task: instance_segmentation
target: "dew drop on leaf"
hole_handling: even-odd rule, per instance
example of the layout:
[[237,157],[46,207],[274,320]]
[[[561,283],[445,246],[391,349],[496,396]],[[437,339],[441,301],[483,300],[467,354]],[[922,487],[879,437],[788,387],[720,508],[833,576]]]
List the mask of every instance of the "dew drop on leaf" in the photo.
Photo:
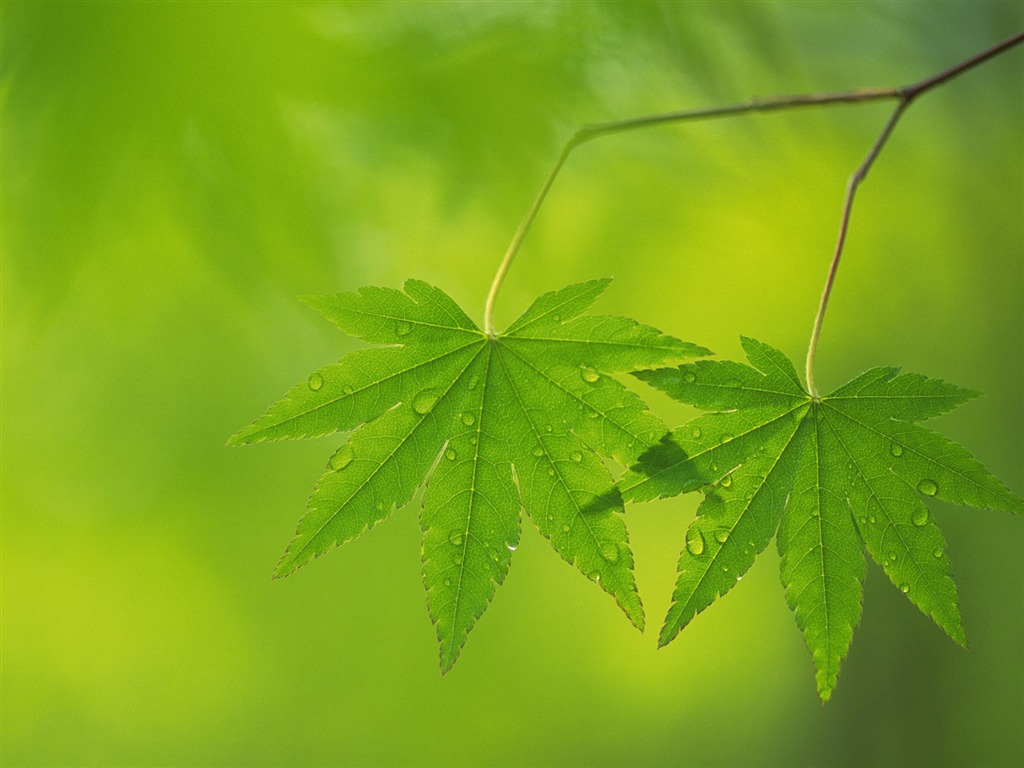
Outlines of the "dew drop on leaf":
[[475,390],[479,383],[479,377],[473,375],[468,383],[468,390]]
[[938,488],[937,484],[932,479],[925,478],[920,481],[917,486],[917,490],[923,494],[930,496],[936,495]]
[[445,455],[448,460],[453,461],[457,458],[457,453],[455,449],[450,446],[446,451]]
[[695,373],[691,370],[687,369],[682,373],[682,378],[685,383],[694,383],[696,379]]
[[555,471],[553,467],[549,467],[548,470],[548,474],[551,478],[555,475]]
[[506,544],[506,548],[511,552],[516,550],[519,544],[511,542],[507,542]]
[[903,446],[898,443],[893,442],[890,448],[890,452],[893,457],[902,457],[904,450]]
[[619,546],[612,542],[601,544],[601,555],[608,563],[616,563],[619,558]]
[[703,433],[699,427],[694,427],[691,432],[693,439],[699,439]]
[[334,453],[330,460],[330,468],[335,471],[343,469],[349,465],[353,459],[353,454],[351,449],[347,444]]
[[349,395],[353,394],[354,389],[350,386],[346,385],[343,388],[343,392],[345,395]]
[[533,456],[537,457],[541,457],[544,452],[542,447],[539,445],[534,448],[532,452]]
[[596,571],[593,571],[587,574],[587,576],[591,581],[598,582],[600,581],[601,576],[600,572]]
[[581,366],[581,378],[588,383],[595,383],[600,380],[600,375],[594,370],[586,366]]
[[702,555],[705,549],[705,541],[702,533],[697,527],[690,527],[686,534],[686,548],[689,553],[694,556],[698,556]]
[[899,586],[900,591],[904,593],[908,593],[910,588],[908,583],[904,583]]
[[732,485],[732,475],[728,474],[722,478],[721,483],[722,486],[727,488]]
[[461,546],[463,541],[463,535],[462,531],[458,530],[453,530],[450,534],[448,538],[449,543],[454,546]]
[[582,453],[581,453],[577,451],[571,454],[571,459],[575,462],[580,462],[582,459]]
[[897,554],[894,552],[890,552],[888,556],[888,559],[894,563],[897,559]]
[[468,426],[472,426],[475,422],[476,418],[473,414],[469,412],[462,413],[461,419],[462,423]]
[[428,414],[434,407],[440,398],[437,393],[431,390],[424,390],[415,396],[413,403],[413,409],[417,414],[424,415]]
[[933,556],[937,558],[941,558],[942,557],[944,553],[942,549],[940,548],[936,548],[933,552]]
[[723,544],[729,539],[730,531],[726,528],[718,528],[715,532],[715,538],[718,543]]
[[926,525],[929,519],[929,512],[927,508],[923,506],[921,506],[914,510],[911,520],[912,524],[917,527],[922,527]]
[[308,379],[308,386],[310,390],[315,391],[320,390],[323,384],[323,377],[318,373],[313,372]]
[[452,583],[450,578],[445,578],[443,582],[444,586],[449,587],[450,587]]
[[406,336],[410,333],[411,329],[411,325],[409,323],[402,321],[396,322],[395,331],[396,336],[402,337]]

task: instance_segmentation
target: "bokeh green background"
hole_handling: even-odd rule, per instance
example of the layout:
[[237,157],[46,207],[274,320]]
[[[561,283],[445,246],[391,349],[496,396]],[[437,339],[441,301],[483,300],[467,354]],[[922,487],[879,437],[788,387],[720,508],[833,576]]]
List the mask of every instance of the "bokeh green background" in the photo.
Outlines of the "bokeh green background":
[[[811,661],[783,598],[774,550],[763,554],[744,582],[663,650],[631,628],[608,598],[563,563],[528,525],[508,578],[451,673],[442,680],[420,580],[417,500],[360,539],[282,582],[269,579],[328,455],[344,438],[229,450],[225,439],[311,370],[356,348],[295,298],[418,277],[442,286],[478,318],[496,264],[564,138],[580,123],[781,93],[895,84],[924,77],[1024,27],[1021,2],[869,3],[2,3],[2,761],[4,765],[563,765],[991,766],[1024,764],[1024,520],[933,503],[948,538],[971,648],[962,652],[869,566],[864,615],[833,700],[823,708],[815,695]],[[759,337],[801,359],[835,235],[844,184],[883,124],[888,106],[866,105],[748,117],[604,138],[573,155],[508,279],[497,317],[507,323],[536,293],[597,276],[616,276],[599,309],[632,316],[736,358],[740,333]],[[938,424],[1021,493],[1024,484],[1024,48],[1004,55],[926,97],[908,113],[863,189],[820,352],[819,380],[825,390],[872,365],[896,364],[987,392]],[[639,585],[653,630],[667,608],[678,550],[696,502],[687,497],[627,510]],[[688,417],[686,410],[647,391],[651,404],[672,424]]]

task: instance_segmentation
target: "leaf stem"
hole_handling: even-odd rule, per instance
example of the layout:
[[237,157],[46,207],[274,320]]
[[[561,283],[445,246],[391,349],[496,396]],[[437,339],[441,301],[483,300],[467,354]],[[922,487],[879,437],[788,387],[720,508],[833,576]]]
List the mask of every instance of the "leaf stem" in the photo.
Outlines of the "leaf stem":
[[835,253],[816,321],[807,360],[808,387],[815,396],[813,381],[813,361],[822,322],[844,242],[854,193],[880,151],[899,117],[913,99],[928,90],[942,84],[965,71],[1024,41],[1024,33],[1019,33],[935,75],[908,86],[896,87],[865,88],[829,93],[788,95],[766,98],[757,98],[741,103],[710,108],[678,111],[584,125],[566,142],[540,191],[521,222],[498,268],[486,300],[484,316],[484,330],[491,337],[495,336],[493,313],[497,296],[511,265],[560,171],[574,148],[600,137],[668,124],[795,108],[842,104],[852,104],[896,98],[899,104],[865,161],[850,180],[843,212],[839,244]]
[[864,160],[850,178],[847,185],[836,246],[813,326],[806,361],[805,373],[808,392],[816,400],[820,399],[814,378],[814,366],[818,344],[825,314],[846,240],[854,198],[860,183],[864,180],[899,120],[914,99],[929,90],[947,82],[962,73],[1023,42],[1024,33],[1019,33],[939,73],[910,85],[895,89],[894,95],[898,103]]
[[813,371],[817,347],[825,314],[844,247],[855,194],[894,128],[900,117],[909,105],[909,100],[901,99],[897,107],[890,116],[882,131],[862,163],[850,178],[848,182],[843,206],[837,243],[815,319],[806,360],[806,380],[809,394],[816,400],[820,399],[815,383]]

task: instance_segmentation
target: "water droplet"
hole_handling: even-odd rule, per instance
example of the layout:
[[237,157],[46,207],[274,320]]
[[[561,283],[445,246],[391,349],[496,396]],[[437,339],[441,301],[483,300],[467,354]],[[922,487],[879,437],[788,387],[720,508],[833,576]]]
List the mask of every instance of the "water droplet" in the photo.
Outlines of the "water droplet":
[[860,525],[865,526],[867,526],[866,525],[868,521],[866,516],[860,516],[859,521]]
[[727,574],[729,570],[729,566],[725,564],[724,563],[721,567],[722,572]]
[[343,388],[343,392],[345,395],[349,395],[353,394],[354,390],[351,386],[345,385]]
[[478,386],[479,382],[479,377],[473,376],[468,383],[468,390],[474,390]]
[[353,461],[353,453],[350,447],[346,444],[333,454],[330,460],[329,465],[331,469],[337,471],[345,468]]
[[698,427],[694,427],[691,433],[693,438],[698,439],[701,437],[702,433],[701,429]]
[[516,550],[518,546],[518,544],[513,542],[507,542],[506,545],[507,549],[511,552]]
[[721,479],[721,485],[727,488],[732,485],[732,476],[733,475],[729,474]]
[[552,315],[552,320],[556,323],[562,322],[561,321],[560,315],[556,313]]
[[692,370],[688,369],[682,373],[682,378],[685,383],[694,383],[696,379],[695,373]]
[[462,565],[462,560],[459,554],[454,554],[451,560],[451,561],[453,565]]
[[453,461],[457,458],[457,452],[454,447],[450,447],[446,450],[445,455],[448,460]]
[[375,509],[379,512],[384,512],[386,508],[386,504],[382,500],[378,500],[375,504]]
[[463,542],[463,532],[459,530],[455,530],[450,533],[448,540],[449,543],[454,546],[461,546]]
[[567,534],[570,530],[570,526],[569,524],[565,524],[562,527],[562,531]]
[[395,330],[395,334],[400,337],[405,336],[409,334],[411,330],[411,326],[408,322],[400,321],[396,323]]
[[588,414],[588,418],[594,420],[595,420],[600,416],[599,412],[595,410],[591,410]]
[[445,578],[443,582],[444,586],[449,587],[450,587],[452,583],[450,578]]
[[541,457],[544,452],[542,447],[539,445],[534,448],[532,452],[533,456],[537,457]]
[[911,521],[914,526],[918,527],[922,527],[926,525],[929,519],[929,510],[923,505],[917,508],[913,511]]
[[313,372],[308,378],[308,386],[311,391],[318,391],[323,386],[323,377],[318,373]]
[[936,548],[933,552],[933,556],[937,558],[941,558],[943,556],[944,552],[941,548]]
[[690,527],[686,534],[686,548],[689,553],[694,556],[698,556],[702,555],[705,549],[705,541],[703,535],[699,529],[695,527]]
[[718,543],[723,544],[729,539],[730,531],[726,528],[718,528],[715,532],[715,538]]
[[583,380],[588,383],[595,383],[600,380],[600,375],[594,370],[586,366],[581,366],[580,373]]
[[893,442],[891,445],[890,450],[891,455],[895,457],[899,457],[903,455],[904,450],[903,446],[898,443]]
[[888,559],[893,562],[897,560],[897,554],[894,552],[890,552],[888,556]]
[[587,574],[588,579],[595,582],[599,582],[601,577],[600,572],[594,571]]
[[904,593],[908,593],[910,588],[908,583],[904,583],[899,586],[900,591]]
[[470,440],[471,445],[476,445],[478,442],[478,438],[476,434],[472,434],[474,435],[471,435]]
[[937,484],[932,480],[926,478],[921,480],[917,486],[917,490],[923,494],[930,496],[936,495],[938,488]]
[[555,475],[555,471],[553,467],[549,467],[548,470],[548,474],[551,478]]
[[846,465],[847,470],[853,470],[854,468],[854,463],[851,458]]
[[412,406],[414,411],[418,414],[425,415],[430,412],[439,400],[439,395],[435,392],[431,390],[424,390],[415,396]]
[[580,462],[582,459],[582,455],[579,451],[571,453],[571,457],[572,461],[576,462]]
[[726,433],[721,436],[721,443],[726,443],[731,442],[734,438],[733,434]]
[[874,524],[876,523],[876,519],[874,516],[870,516],[868,519],[870,524]]
[[475,422],[476,418],[473,413],[468,412],[462,413],[461,419],[462,423],[468,426],[472,426]]
[[610,563],[614,563],[618,561],[619,557],[619,547],[614,543],[610,542],[601,545],[601,554],[604,559]]
[[553,432],[553,428],[550,424],[545,426],[545,431],[549,433]]

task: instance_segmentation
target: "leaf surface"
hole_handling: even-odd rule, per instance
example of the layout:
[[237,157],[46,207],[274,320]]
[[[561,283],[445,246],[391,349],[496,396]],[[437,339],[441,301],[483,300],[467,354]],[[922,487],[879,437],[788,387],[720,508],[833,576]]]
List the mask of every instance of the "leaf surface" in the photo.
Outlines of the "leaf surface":
[[708,352],[625,318],[582,314],[609,284],[607,279],[574,285],[540,296],[503,335],[486,336],[445,293],[420,281],[409,280],[404,291],[372,287],[353,293],[306,299],[311,306],[345,332],[382,347],[359,350],[313,373],[259,418],[230,439],[233,444],[311,437],[355,430],[334,454],[308,502],[308,509],[274,574],[282,577],[378,523],[406,504],[425,483],[421,516],[423,577],[430,614],[437,630],[443,672],[455,664],[466,637],[504,579],[519,541],[523,510],[561,557],[613,596],[632,623],[642,629],[645,618],[632,574],[633,562],[618,492],[601,456],[630,467],[668,432],[638,397],[608,375],[672,363]]
[[938,380],[889,368],[874,368],[817,401],[805,391],[791,362],[781,352],[747,337],[742,342],[750,364],[704,360],[679,366],[638,372],[634,375],[678,400],[707,411],[678,429],[642,457],[618,484],[624,500],[639,501],[701,490],[705,497],[689,529],[680,556],[676,589],[659,641],[666,645],[701,611],[732,588],[774,536],[781,558],[780,569],[786,597],[815,662],[819,696],[829,699],[861,614],[866,551],[901,591],[959,645],[966,644],[945,542],[923,497],[936,497],[958,504],[1024,514],[1024,502],[959,445],[919,424],[974,398],[978,393]]

